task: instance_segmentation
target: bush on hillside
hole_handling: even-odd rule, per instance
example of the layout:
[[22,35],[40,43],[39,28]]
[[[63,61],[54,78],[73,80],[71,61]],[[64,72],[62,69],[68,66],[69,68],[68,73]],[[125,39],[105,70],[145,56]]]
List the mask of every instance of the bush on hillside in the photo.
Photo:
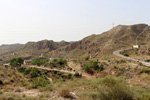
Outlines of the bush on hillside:
[[150,62],[150,59],[146,59],[148,60],[145,60],[145,62]]
[[38,77],[39,70],[36,68],[32,68],[31,72],[30,73],[32,78]]
[[31,63],[31,64],[40,66],[41,65],[45,64],[50,60],[46,59],[40,59],[36,58],[38,59],[33,59]]
[[21,66],[22,63],[23,65],[24,60],[22,58],[18,57],[19,58],[14,58],[10,60],[10,65],[13,66]]
[[115,78],[115,77],[110,76],[106,76],[102,81],[108,88],[103,91],[100,91],[100,98],[103,100],[134,100],[134,96],[133,96],[134,94],[128,86],[124,84],[124,82],[120,79]]
[[45,87],[51,83],[47,80],[41,77],[37,77],[39,78],[34,78],[32,83],[32,87],[35,88],[41,87]]
[[20,67],[19,69],[18,67],[18,72],[22,73],[26,70],[25,69],[24,67]]
[[124,56],[129,57],[129,55],[128,54],[124,54]]
[[82,77],[82,74],[80,74],[77,72],[73,75],[76,77]]
[[24,75],[28,75],[31,71],[32,68],[28,68],[24,70],[26,71],[23,72]]
[[89,61],[89,57],[85,57],[86,62],[88,59]]
[[89,67],[93,68],[95,68],[93,69],[98,68],[98,61],[92,60],[89,62]]

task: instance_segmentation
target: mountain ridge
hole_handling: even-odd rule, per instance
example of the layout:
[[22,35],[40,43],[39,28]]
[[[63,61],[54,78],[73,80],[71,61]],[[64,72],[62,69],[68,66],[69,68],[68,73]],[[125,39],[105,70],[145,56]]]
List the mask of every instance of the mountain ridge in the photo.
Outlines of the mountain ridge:
[[[43,54],[47,57],[66,57],[71,58],[76,57],[74,58],[80,57],[84,57],[88,56],[91,58],[96,58],[104,55],[111,54],[112,54],[113,51],[121,48],[131,46],[136,44],[135,40],[140,33],[143,32],[141,36],[138,41],[139,41],[139,44],[148,43],[148,42],[150,39],[150,26],[149,26],[146,24],[136,24],[134,25],[119,25],[101,34],[96,34],[98,35],[93,34],[82,39],[82,40],[71,42],[62,41],[60,42],[55,42],[52,40],[44,40],[36,42],[29,42],[25,44],[20,46],[15,52],[16,53],[20,56],[26,55],[27,56],[31,55],[34,56],[38,55]],[[146,37],[146,41],[145,39]]]

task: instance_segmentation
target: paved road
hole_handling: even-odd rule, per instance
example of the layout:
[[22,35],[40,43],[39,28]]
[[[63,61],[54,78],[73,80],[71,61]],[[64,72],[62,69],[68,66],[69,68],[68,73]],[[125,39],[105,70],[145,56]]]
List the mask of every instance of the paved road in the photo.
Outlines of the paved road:
[[137,62],[139,62],[148,67],[150,67],[150,63],[140,60],[135,59],[130,57],[125,56],[121,54],[120,53],[120,52],[126,50],[130,50],[134,48],[122,48],[122,49],[114,51],[113,54],[117,56],[125,59],[130,60]]

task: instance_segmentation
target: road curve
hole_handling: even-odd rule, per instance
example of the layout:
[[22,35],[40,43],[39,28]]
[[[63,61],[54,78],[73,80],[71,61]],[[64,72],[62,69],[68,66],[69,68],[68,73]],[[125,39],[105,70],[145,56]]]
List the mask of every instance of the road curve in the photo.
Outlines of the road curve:
[[148,67],[150,67],[150,63],[140,60],[135,59],[130,57],[125,56],[121,54],[120,53],[120,52],[126,50],[130,50],[134,48],[122,48],[122,49],[114,51],[113,54],[117,56],[125,59],[130,60],[137,62],[139,62]]

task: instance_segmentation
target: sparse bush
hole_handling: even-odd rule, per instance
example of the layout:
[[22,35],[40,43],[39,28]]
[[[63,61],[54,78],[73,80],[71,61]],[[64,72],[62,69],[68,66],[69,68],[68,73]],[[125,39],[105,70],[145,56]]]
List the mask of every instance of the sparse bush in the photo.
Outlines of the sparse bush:
[[62,58],[58,60],[58,64],[61,65],[67,64],[67,61],[62,59]]
[[145,73],[150,74],[150,70],[143,70],[139,73]]
[[71,79],[72,75],[70,72],[67,76],[68,79]]
[[25,68],[21,67],[19,67],[18,70],[18,72],[23,73],[25,70]]
[[0,94],[4,94],[4,91],[0,90]]
[[92,68],[96,69],[97,67],[98,69],[98,61],[92,60],[89,62],[89,67]]
[[38,77],[38,72],[40,71],[36,68],[32,68],[31,72],[30,73],[32,78]]
[[148,60],[145,60],[145,62],[150,62],[150,59],[146,59]]
[[76,77],[82,77],[82,74],[80,74],[77,72],[73,75]]
[[57,72],[57,75],[62,75],[62,73],[61,72]]
[[103,100],[132,100],[134,99],[133,96],[134,93],[130,90],[130,88],[126,86],[123,82],[123,80],[115,78],[115,77],[110,76],[106,76],[102,81],[105,85],[109,87],[107,91],[107,89],[104,91],[100,93],[100,98]]
[[124,54],[124,56],[129,57],[129,55],[128,54]]
[[25,69],[26,70],[22,73],[25,75],[27,75],[31,72],[31,68],[29,68]]
[[126,63],[126,61],[124,60],[120,60],[120,63]]
[[85,57],[86,62],[88,59],[89,61],[89,57]]
[[59,59],[53,59],[52,62],[53,66],[56,67],[59,65],[61,66],[59,67],[61,67],[67,64],[67,61],[61,58]]
[[2,71],[0,74],[2,76],[4,76],[4,73]]
[[59,96],[66,98],[73,99],[74,99],[73,95],[71,94],[69,89],[63,89],[59,91]]
[[49,84],[50,84],[47,79],[46,81],[44,78],[40,77],[36,78],[34,78],[32,83],[32,87],[35,88],[41,87],[45,87]]
[[1,79],[0,81],[0,85],[3,85],[3,81]]
[[55,71],[52,73],[57,74],[58,71],[53,70]]
[[86,72],[90,72],[91,70],[87,64],[86,66],[85,64],[84,69]]
[[52,60],[52,62],[57,62],[59,60],[55,58],[55,59]]

